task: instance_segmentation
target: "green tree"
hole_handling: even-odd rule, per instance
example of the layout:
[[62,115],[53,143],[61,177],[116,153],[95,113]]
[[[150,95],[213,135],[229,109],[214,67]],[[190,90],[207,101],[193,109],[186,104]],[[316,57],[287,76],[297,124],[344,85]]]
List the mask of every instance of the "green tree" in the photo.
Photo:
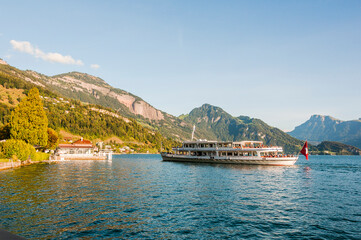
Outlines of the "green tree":
[[50,128],[49,127],[47,131],[48,135],[48,142],[46,146],[47,149],[55,149],[57,147],[59,138],[57,132],[54,130]]
[[13,158],[15,155],[19,160],[24,161],[30,158],[34,158],[34,157],[36,153],[35,148],[31,145],[22,140],[18,140],[10,139],[4,142],[0,142],[0,152],[2,156],[0,157],[9,158]]
[[47,146],[48,136],[47,130],[48,128],[48,120],[45,112],[43,108],[43,104],[39,94],[39,90],[36,88],[34,88],[29,91],[28,96],[21,101],[15,108],[11,113],[10,126],[10,137],[14,139],[19,139],[23,140],[28,143],[34,145]]

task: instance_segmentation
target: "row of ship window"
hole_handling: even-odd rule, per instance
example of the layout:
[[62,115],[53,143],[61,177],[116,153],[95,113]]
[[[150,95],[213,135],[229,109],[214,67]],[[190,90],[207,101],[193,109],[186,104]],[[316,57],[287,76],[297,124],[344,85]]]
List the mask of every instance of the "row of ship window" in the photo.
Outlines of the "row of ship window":
[[[185,144],[184,143],[183,148],[212,148],[217,146],[214,144],[202,144],[198,145],[190,144]],[[222,148],[222,147],[227,148],[241,148],[242,146],[240,144],[235,144],[237,145],[232,146],[232,144],[218,144],[217,147]],[[257,148],[264,147],[260,145],[253,146],[249,145],[245,145],[247,146],[243,146],[245,148],[253,148],[251,147]]]
[[[219,156],[258,156],[257,153],[258,152],[253,151],[251,152],[219,152]],[[193,156],[216,156],[216,153],[214,152],[190,152],[190,155]],[[262,156],[269,156],[274,155],[274,153],[270,153],[262,152],[259,154]],[[176,154],[183,155],[189,155],[189,152],[187,151],[181,151]]]

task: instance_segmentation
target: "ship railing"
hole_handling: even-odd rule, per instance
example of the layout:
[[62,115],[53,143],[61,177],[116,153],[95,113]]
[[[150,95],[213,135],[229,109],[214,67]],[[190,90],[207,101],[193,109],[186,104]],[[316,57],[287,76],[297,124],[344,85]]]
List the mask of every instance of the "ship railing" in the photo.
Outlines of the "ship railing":
[[292,154],[279,154],[277,155],[268,155],[260,156],[263,158],[293,158],[296,156]]

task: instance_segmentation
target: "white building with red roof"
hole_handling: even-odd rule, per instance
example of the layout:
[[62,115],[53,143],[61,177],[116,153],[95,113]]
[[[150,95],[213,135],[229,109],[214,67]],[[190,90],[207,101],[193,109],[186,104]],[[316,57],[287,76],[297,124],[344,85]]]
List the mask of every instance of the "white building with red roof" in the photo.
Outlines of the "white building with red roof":
[[90,141],[82,138],[72,143],[60,144],[59,145],[55,154],[55,160],[102,160],[107,158],[103,156],[100,156],[96,153],[94,151],[96,147],[93,145],[91,141]]

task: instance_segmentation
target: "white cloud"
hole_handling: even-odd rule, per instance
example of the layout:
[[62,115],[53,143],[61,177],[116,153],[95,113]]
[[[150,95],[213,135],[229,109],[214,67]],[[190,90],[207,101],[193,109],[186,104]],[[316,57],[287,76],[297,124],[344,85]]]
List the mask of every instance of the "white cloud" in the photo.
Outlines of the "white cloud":
[[11,40],[10,42],[15,50],[22,52],[28,53],[29,54],[34,55],[34,47],[30,44],[31,43],[26,41],[20,42],[14,40]]
[[91,64],[91,68],[96,69],[98,69],[100,66],[97,64]]
[[39,48],[35,47],[29,42],[25,41],[21,41],[11,40],[10,42],[14,49],[21,52],[27,53],[36,57],[36,58],[40,58],[44,60],[44,61],[55,62],[65,64],[80,65],[84,65],[82,61],[73,59],[70,55],[64,56],[62,54],[49,52],[50,53],[45,53],[41,50]]

